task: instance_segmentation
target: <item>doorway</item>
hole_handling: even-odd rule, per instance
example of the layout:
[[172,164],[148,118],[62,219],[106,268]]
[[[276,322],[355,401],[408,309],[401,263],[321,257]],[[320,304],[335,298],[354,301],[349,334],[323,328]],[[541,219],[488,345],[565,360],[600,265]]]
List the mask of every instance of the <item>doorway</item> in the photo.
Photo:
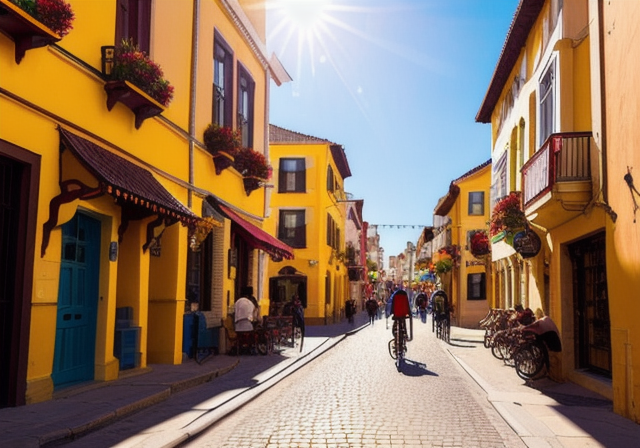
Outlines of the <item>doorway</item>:
[[605,232],[601,233],[569,245],[569,252],[572,260],[574,305],[574,316],[576,363],[576,367],[611,377],[612,370],[610,326],[608,295],[606,275],[605,240]]
[[54,359],[52,376],[55,388],[94,379],[94,374],[97,308],[99,291],[99,265],[101,222],[83,213],[77,213],[72,220],[62,226],[62,248]]

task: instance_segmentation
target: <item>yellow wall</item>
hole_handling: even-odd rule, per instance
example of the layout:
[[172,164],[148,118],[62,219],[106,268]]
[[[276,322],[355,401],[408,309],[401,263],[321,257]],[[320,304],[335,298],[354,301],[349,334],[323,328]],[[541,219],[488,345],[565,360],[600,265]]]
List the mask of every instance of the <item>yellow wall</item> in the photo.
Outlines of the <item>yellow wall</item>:
[[640,46],[637,24],[640,19],[640,3],[617,0],[604,4],[603,28],[608,31],[604,36],[604,75],[606,83],[606,155],[608,176],[606,186],[608,203],[617,214],[616,222],[607,219],[607,237],[606,244],[608,281],[613,353],[613,379],[614,411],[640,423],[640,341],[640,329],[636,320],[640,313],[640,302],[638,295],[640,288],[640,231],[633,199],[640,204],[640,196],[631,192],[623,177],[629,172],[636,188],[640,190],[640,154],[636,147],[640,134],[637,124],[640,119],[640,111],[637,106],[640,95],[640,67],[636,58],[630,58],[629,54],[636,54]]
[[[269,277],[277,276],[278,271],[285,266],[293,266],[299,271],[307,275],[307,288],[308,302],[304,318],[311,323],[327,323],[339,318],[348,295],[347,271],[343,262],[331,256],[332,248],[327,245],[327,212],[331,215],[340,230],[340,251],[344,251],[346,212],[345,203],[336,202],[335,196],[327,191],[327,165],[331,165],[336,179],[342,187],[343,183],[331,154],[328,144],[282,144],[272,143],[269,148],[274,170],[273,181],[275,186],[271,198],[271,214],[268,225],[276,236],[280,208],[297,209],[305,208],[306,215],[306,248],[294,249],[295,259],[269,263]],[[306,166],[306,193],[294,193],[278,194],[279,159],[286,157],[304,157]],[[325,306],[325,276],[331,279],[331,303]],[[309,260],[318,260],[317,264],[311,266]]]
[[[459,325],[466,328],[478,328],[480,319],[486,316],[491,300],[492,290],[486,287],[486,300],[467,300],[467,274],[487,272],[484,261],[476,259],[468,249],[467,232],[473,230],[488,230],[487,224],[491,211],[489,206],[490,198],[491,164],[455,183],[460,187],[460,193],[449,215],[452,220],[451,226],[452,230],[452,243],[460,246],[461,259],[459,268],[457,272],[458,278],[453,285],[457,285],[451,298],[456,308],[456,318]],[[469,192],[484,192],[484,215],[469,215]],[[485,275],[488,286],[489,284],[489,274]]]
[[[40,258],[43,225],[49,218],[49,203],[59,192],[59,124],[146,169],[179,201],[200,215],[203,196],[209,192],[257,216],[264,215],[265,192],[262,188],[246,196],[239,173],[229,168],[217,177],[211,157],[202,146],[203,131],[211,121],[213,65],[213,29],[219,30],[234,51],[234,69],[240,62],[255,80],[254,111],[254,150],[265,151],[265,118],[267,86],[264,56],[257,56],[244,35],[217,1],[200,2],[197,78],[194,111],[195,135],[190,139],[192,8],[194,3],[186,2],[176,9],[174,0],[153,1],[151,48],[149,54],[162,67],[165,76],[174,87],[174,99],[161,116],[145,120],[139,129],[135,129],[133,112],[119,102],[109,111],[106,106],[105,82],[101,75],[101,45],[114,45],[116,1],[70,0],[75,16],[72,30],[57,45],[29,50],[19,65],[14,62],[14,42],[0,33],[0,87],[16,96],[16,100],[0,93],[0,138],[40,156],[41,160],[40,187],[37,214],[33,289],[26,399],[29,403],[49,399],[54,391],[51,376],[55,338],[61,243],[60,225],[72,218],[80,207],[101,220],[102,226],[98,315],[95,354],[95,380],[112,380],[119,376],[118,362],[113,355],[115,312],[119,306],[133,306],[135,323],[142,327],[140,346],[142,367],[148,362],[181,363],[182,317],[185,301],[186,258],[188,247],[186,228],[178,224],[169,227],[163,236],[161,258],[152,258],[141,249],[146,239],[146,224],[154,218],[130,222],[115,262],[108,261],[109,244],[118,239],[121,211],[110,196],[86,201],[77,200],[61,207],[58,225],[52,232],[46,254]],[[94,186],[98,183],[66,151],[63,164],[66,178],[79,178]],[[248,16],[256,27],[255,36],[264,39],[264,10],[253,10]],[[225,274],[220,295],[214,298],[226,312],[226,291],[233,291],[233,282]],[[190,164],[194,169],[192,179],[198,193],[189,192]],[[229,245],[229,221],[225,226],[225,255]]]

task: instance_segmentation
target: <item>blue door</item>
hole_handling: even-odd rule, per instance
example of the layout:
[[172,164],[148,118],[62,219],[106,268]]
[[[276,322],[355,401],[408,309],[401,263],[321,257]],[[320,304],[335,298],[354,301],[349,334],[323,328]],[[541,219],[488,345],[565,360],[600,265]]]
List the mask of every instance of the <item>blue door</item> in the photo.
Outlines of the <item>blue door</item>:
[[98,296],[100,237],[101,225],[99,221],[83,214],[77,213],[71,221],[62,226],[62,247],[61,262],[54,361],[52,376],[55,387],[68,385],[94,379],[96,327]]

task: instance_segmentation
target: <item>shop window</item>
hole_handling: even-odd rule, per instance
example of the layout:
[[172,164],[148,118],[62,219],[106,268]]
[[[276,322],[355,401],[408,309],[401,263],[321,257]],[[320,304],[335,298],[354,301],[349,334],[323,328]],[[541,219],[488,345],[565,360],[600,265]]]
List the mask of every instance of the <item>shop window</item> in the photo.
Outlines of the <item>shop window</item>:
[[475,273],[467,275],[467,300],[484,300],[486,296],[485,294],[486,284],[485,273]]

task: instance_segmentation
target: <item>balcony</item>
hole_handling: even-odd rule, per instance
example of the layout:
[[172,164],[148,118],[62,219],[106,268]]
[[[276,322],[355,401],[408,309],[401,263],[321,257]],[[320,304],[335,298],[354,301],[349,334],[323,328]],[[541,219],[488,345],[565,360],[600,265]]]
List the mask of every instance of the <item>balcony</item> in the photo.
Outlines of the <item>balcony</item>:
[[581,214],[593,196],[594,182],[592,176],[592,165],[592,160],[598,162],[597,154],[592,154],[596,149],[590,132],[574,132],[571,133],[552,134],[544,144],[522,168],[523,189],[523,208],[529,220],[547,229],[551,229],[571,220]]

